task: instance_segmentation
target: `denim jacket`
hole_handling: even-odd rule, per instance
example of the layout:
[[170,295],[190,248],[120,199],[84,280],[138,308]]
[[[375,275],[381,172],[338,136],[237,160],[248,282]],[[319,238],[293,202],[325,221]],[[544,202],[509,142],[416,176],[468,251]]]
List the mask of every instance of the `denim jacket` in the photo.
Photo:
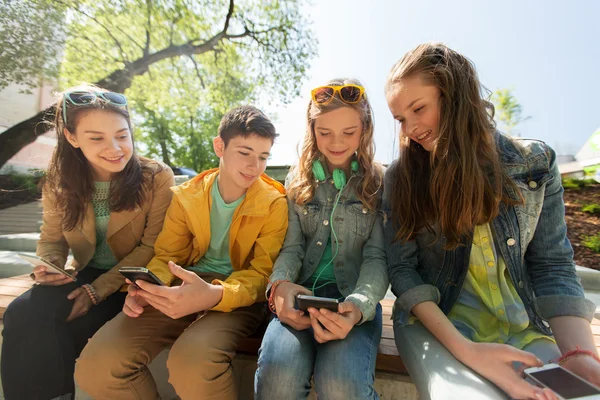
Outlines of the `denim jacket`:
[[[333,225],[339,246],[337,255],[333,263],[338,290],[347,300],[356,304],[363,316],[361,323],[374,319],[377,304],[385,295],[389,284],[383,232],[383,212],[366,210],[355,193],[356,185],[359,180],[357,175],[353,175],[349,180],[341,195],[335,210]],[[330,217],[338,191],[335,187],[330,173],[325,181],[316,185],[314,196],[310,202],[300,206],[288,197],[288,230],[283,247],[275,263],[270,281],[287,280],[300,284],[306,281],[315,271],[323,255],[328,237],[331,241],[333,254],[336,247],[330,224]],[[382,189],[376,194],[381,205]]]
[[[592,320],[596,305],[584,298],[584,292],[575,270],[572,247],[566,236],[566,225],[564,217],[563,189],[554,151],[543,142],[535,140],[513,139],[497,132],[496,140],[503,168],[507,174],[515,182],[525,201],[523,205],[509,206],[501,202],[499,215],[490,223],[497,252],[504,258],[509,274],[534,326],[546,334],[551,334],[547,320],[553,317],[569,315],[583,317]],[[404,321],[414,306],[424,301],[435,301],[445,314],[449,313],[459,296],[468,269],[471,246],[470,241],[454,250],[444,251],[445,241],[444,237],[433,243],[435,235],[422,228],[413,240],[403,243],[393,240],[396,233],[390,218],[384,228],[387,248],[388,269],[393,291],[397,296],[394,313],[398,321]],[[395,184],[394,176],[396,169],[393,164],[386,173],[385,186]],[[503,189],[513,199],[518,200],[518,195],[508,184]],[[390,200],[385,192],[383,208],[390,217]]]

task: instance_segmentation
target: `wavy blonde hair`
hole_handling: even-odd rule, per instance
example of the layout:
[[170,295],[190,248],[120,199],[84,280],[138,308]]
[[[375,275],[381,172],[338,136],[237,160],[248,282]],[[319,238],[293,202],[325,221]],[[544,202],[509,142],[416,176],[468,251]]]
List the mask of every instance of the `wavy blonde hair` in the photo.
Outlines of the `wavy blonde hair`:
[[[381,165],[374,161],[375,147],[373,138],[374,132],[373,112],[370,104],[365,94],[357,104],[349,104],[340,99],[338,92],[330,103],[322,106],[310,101],[307,108],[307,119],[306,132],[298,165],[292,169],[293,178],[288,189],[288,196],[297,204],[305,204],[313,198],[314,194],[316,181],[312,169],[314,161],[323,157],[317,147],[315,131],[314,129],[316,120],[325,113],[344,107],[352,108],[359,112],[362,123],[362,130],[359,145],[356,156],[359,165],[358,182],[356,187],[357,195],[364,207],[372,211],[379,206],[376,194],[382,186],[383,180],[383,171]],[[343,78],[331,80],[325,85],[340,85],[351,84],[364,86],[357,80]]]

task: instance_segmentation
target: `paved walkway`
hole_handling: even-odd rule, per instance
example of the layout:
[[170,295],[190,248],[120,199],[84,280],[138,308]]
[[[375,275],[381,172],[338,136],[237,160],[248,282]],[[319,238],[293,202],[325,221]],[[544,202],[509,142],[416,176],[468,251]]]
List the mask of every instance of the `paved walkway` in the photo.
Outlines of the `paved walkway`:
[[0,210],[0,235],[22,233],[39,232],[42,222],[42,214],[41,201],[38,200],[33,202]]

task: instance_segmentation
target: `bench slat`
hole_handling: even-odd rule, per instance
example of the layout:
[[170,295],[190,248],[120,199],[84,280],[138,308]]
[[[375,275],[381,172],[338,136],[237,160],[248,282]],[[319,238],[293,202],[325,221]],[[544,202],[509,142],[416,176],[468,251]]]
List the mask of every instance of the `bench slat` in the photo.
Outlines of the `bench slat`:
[[[393,322],[391,319],[392,308],[394,301],[393,299],[385,299],[381,301],[383,314],[383,323],[382,338],[379,345],[376,367],[378,371],[401,374],[408,374],[400,358],[394,341]],[[29,289],[34,283],[27,274],[13,277],[0,279],[0,317],[1,319],[9,304],[17,297]],[[256,356],[261,343],[263,331],[259,331],[255,336],[244,339],[241,343],[238,349],[238,353]],[[600,320],[595,318],[592,322],[592,330],[596,346],[600,349]]]

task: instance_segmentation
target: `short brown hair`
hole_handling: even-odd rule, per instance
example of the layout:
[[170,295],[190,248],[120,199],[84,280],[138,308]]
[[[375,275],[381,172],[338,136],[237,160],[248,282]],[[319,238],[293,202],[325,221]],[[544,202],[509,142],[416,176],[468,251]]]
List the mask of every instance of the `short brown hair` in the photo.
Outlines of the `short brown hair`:
[[226,113],[221,120],[218,130],[218,134],[223,140],[226,147],[232,138],[239,136],[246,138],[252,135],[257,135],[261,137],[269,139],[273,142],[278,135],[273,124],[270,120],[264,113],[254,106],[247,105],[234,108]]

